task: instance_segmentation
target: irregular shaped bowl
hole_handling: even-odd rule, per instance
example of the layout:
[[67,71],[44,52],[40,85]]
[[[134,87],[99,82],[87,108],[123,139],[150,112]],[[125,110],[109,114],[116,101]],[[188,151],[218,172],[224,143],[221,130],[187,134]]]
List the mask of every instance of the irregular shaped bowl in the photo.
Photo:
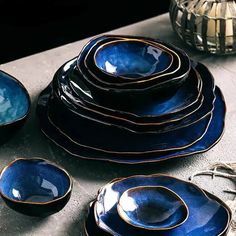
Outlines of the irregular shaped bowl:
[[[172,46],[160,43],[162,46],[172,50],[174,54],[177,54],[177,65],[173,72],[173,68],[165,71],[160,77],[154,76],[142,77],[139,81],[133,80],[129,80],[129,82],[122,82],[114,83],[106,82],[106,78],[109,81],[107,73],[102,73],[100,76],[101,70],[96,67],[98,71],[93,70],[94,66],[91,66],[90,63],[93,63],[93,50],[100,46],[104,44],[118,39],[129,42],[136,41],[151,43],[154,45],[158,44],[158,42],[151,39],[140,38],[138,37],[134,38],[127,36],[128,37],[110,36],[102,36],[92,40],[84,47],[79,56],[77,60],[77,77],[82,77],[87,86],[91,89],[94,97],[102,102],[106,103],[107,98],[111,99],[114,101],[127,102],[127,98],[130,101],[135,101],[135,97],[136,95],[144,97],[147,96],[166,96],[166,95],[174,92],[185,80],[190,70],[190,62],[188,57],[183,52],[173,48]],[[176,59],[174,59],[172,63],[176,63]],[[96,44],[93,48],[92,46]],[[99,44],[95,43],[99,42]],[[76,76],[75,81],[76,83]]]
[[151,43],[141,41],[133,40],[118,40],[103,44],[97,49],[94,55],[94,61],[96,66],[103,72],[111,76],[120,77],[125,79],[129,79],[134,80],[150,76],[155,76],[166,71],[170,67],[172,63],[173,57],[169,52],[164,50],[160,47],[149,44]]
[[0,143],[3,143],[10,139],[23,125],[28,117],[30,110],[31,103],[29,95],[25,87],[15,78],[5,72],[0,70]]
[[7,165],[2,171],[0,177],[0,193],[3,199],[9,207],[19,212],[27,215],[44,217],[55,213],[61,210],[66,205],[70,198],[72,189],[72,180],[69,174],[63,169],[41,158],[33,158],[29,159],[25,158],[18,158]]
[[184,201],[174,192],[166,187],[160,186],[139,186],[127,190],[121,195],[119,200],[117,206],[118,213],[121,218],[129,224],[133,226],[149,230],[169,230],[177,227],[183,224],[187,220],[189,213],[188,208]]
[[[157,174],[155,175],[139,175],[116,179],[112,181],[100,189],[95,202],[94,211],[95,224],[94,227],[98,227],[105,232],[111,235],[127,235],[144,236],[148,235],[169,236],[181,236],[186,235],[191,236],[206,235],[213,236],[225,235],[229,227],[232,217],[232,213],[227,205],[215,196],[207,193],[197,186],[192,183],[166,175]],[[120,198],[126,190],[141,186],[162,186],[171,190],[181,197],[188,207],[189,211],[189,217],[183,224],[173,229],[161,231],[153,231],[131,226],[121,219],[117,211],[117,205]]]

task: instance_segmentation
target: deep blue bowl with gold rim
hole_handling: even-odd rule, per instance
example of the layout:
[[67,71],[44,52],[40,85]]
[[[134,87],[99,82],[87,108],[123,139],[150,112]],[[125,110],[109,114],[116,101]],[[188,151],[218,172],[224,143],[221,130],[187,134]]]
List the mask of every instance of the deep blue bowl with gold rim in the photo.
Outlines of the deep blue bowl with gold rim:
[[101,45],[96,51],[94,55],[95,66],[103,72],[111,76],[119,77],[123,78],[127,80],[135,80],[146,77],[151,76],[156,76],[162,73],[167,70],[171,66],[173,58],[171,54],[156,45],[152,45],[151,43],[134,40],[117,40]]
[[117,210],[120,217],[126,222],[132,226],[148,230],[153,230],[158,231],[169,230],[178,227],[184,223],[187,219],[189,215],[188,207],[184,201],[177,194],[171,190],[165,187],[161,186],[140,186],[127,189],[120,197],[117,206]]
[[70,198],[73,184],[70,175],[62,168],[52,163],[40,158],[18,158],[7,165],[2,171],[0,177],[0,193],[3,199],[10,208],[23,214],[31,216],[45,217],[55,213],[61,210],[66,205]]
[[[126,36],[108,36],[99,37],[92,40],[83,48],[77,60],[77,77],[81,76],[86,84],[91,90],[96,99],[105,103],[108,98],[114,101],[124,102],[135,100],[135,96],[145,97],[148,96],[167,96],[174,93],[177,89],[185,80],[191,68],[189,59],[187,55],[181,51],[171,46],[161,42],[147,38]],[[121,41],[132,44],[137,41],[146,47],[147,42],[155,45],[161,45],[171,50],[172,50],[172,57],[175,53],[176,58],[173,57],[173,62],[171,66],[160,75],[154,71],[153,75],[151,75],[140,77],[136,80],[129,79],[127,82],[120,82],[118,79],[127,80],[122,77],[115,78],[111,75],[102,71],[101,66],[97,68],[96,57],[92,54],[96,52],[96,48],[112,41]],[[134,68],[138,66],[134,66],[132,67],[126,67],[126,71],[130,70],[134,72]],[[132,57],[133,53],[127,53],[127,57]],[[119,81],[116,83],[111,83],[113,79]],[[76,83],[76,76],[75,78],[74,77]],[[169,64],[165,62],[164,64]]]
[[30,97],[27,90],[22,83],[12,76],[3,71],[0,70],[0,143],[3,143],[7,141],[22,127],[29,115],[31,104]]

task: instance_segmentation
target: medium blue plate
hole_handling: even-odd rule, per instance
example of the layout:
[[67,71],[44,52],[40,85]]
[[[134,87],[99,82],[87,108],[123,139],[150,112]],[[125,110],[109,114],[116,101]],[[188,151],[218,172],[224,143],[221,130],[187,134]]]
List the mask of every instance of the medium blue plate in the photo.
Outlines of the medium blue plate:
[[[130,104],[122,110],[116,110],[101,106],[93,98],[89,89],[85,87],[82,80],[80,86],[71,84],[72,88],[70,88],[70,70],[73,74],[73,64],[72,61],[67,63],[59,69],[55,76],[53,81],[55,94],[56,93],[57,97],[63,97],[63,101],[68,104],[72,104],[72,110],[74,106],[75,112],[90,119],[101,121],[108,124],[124,128],[134,132],[158,132],[163,126],[165,124],[172,122],[177,125],[178,121],[188,116],[200,108],[203,101],[203,96],[201,95],[202,87],[201,79],[197,71],[196,72],[193,68],[189,77],[174,96],[166,100],[153,99],[144,101],[141,100],[139,104]],[[76,90],[74,94],[74,90]]]
[[82,158],[87,159],[100,160],[120,163],[129,164],[134,164],[163,161],[168,159],[182,157],[204,152],[211,148],[221,139],[224,128],[225,110],[226,112],[225,103],[223,97],[219,89],[216,86],[216,95],[215,108],[213,112],[213,117],[206,134],[197,142],[193,145],[186,148],[180,150],[156,152],[143,154],[144,153],[126,154],[127,155],[118,153],[114,154],[95,149],[92,149],[86,146],[76,143],[62,133],[48,120],[47,113],[47,105],[51,90],[51,86],[50,86],[42,92],[40,96],[38,101],[37,112],[39,119],[42,132],[54,143],[73,156]]
[[[213,103],[215,99],[213,77],[208,77],[209,71],[203,66],[199,65],[197,68],[201,68],[200,73],[203,75],[203,94],[205,97],[203,104],[198,111],[178,122],[163,125],[153,133],[149,134],[142,134],[130,132],[120,127],[115,127],[110,123],[103,120],[98,121],[94,119],[90,119],[84,114],[79,113],[76,108],[70,107],[72,104],[66,103],[67,100],[62,96],[64,104],[58,101],[58,98],[54,98],[49,101],[49,107],[48,112],[49,120],[64,134],[69,137],[75,142],[84,146],[94,149],[115,154],[127,154],[151,152],[164,151],[184,148],[193,144],[202,138],[208,127],[211,118],[211,114],[214,107]],[[69,122],[65,122],[65,117],[71,121]],[[90,135],[95,132],[98,135]],[[205,70],[207,74],[202,74]],[[73,126],[70,124],[77,124]]]
[[[215,236],[224,234],[228,229],[231,218],[231,212],[225,204],[215,197],[213,198],[207,196],[200,188],[193,184],[176,178],[164,175],[152,175],[148,176],[133,176],[126,178],[117,179],[101,188],[96,199],[94,210],[95,221],[100,228],[112,235],[131,235],[140,236],[146,235],[175,236],[197,236],[201,235],[208,236]],[[168,188],[180,196],[189,208],[189,216],[185,223],[176,228],[165,231],[149,231],[134,227],[128,224],[119,217],[117,210],[117,204],[122,193],[131,188],[140,186],[162,186]]]
[[[127,122],[127,119],[119,119],[115,116],[104,113],[98,112],[89,108],[81,103],[83,101],[79,100],[75,101],[76,99],[73,95],[73,91],[71,91],[69,86],[63,81],[66,77],[62,75],[59,77],[56,76],[54,83],[56,83],[57,78],[61,81],[60,83],[61,89],[58,91],[56,91],[56,96],[54,108],[60,106],[57,100],[61,100],[65,105],[70,107],[74,114],[71,114],[71,119],[76,119],[81,120],[82,123],[84,118],[87,118],[87,123],[92,122],[87,126],[99,126],[104,127],[104,131],[104,132],[109,133],[111,131],[110,127],[115,126],[122,129],[126,129],[133,132],[138,133],[162,133],[171,131],[185,127],[190,125],[209,115],[213,109],[214,95],[214,82],[213,78],[210,73],[203,65],[200,65],[196,68],[199,68],[199,72],[202,76],[203,84],[203,92],[204,100],[201,107],[201,102],[194,105],[198,107],[193,106],[194,110],[189,109],[190,114],[183,116],[186,118],[180,119],[179,118],[172,120],[172,119],[168,121],[163,118],[155,122],[153,117],[154,123],[144,125],[131,122]],[[70,131],[65,128],[64,132],[73,137],[73,134],[69,133]],[[60,121],[55,121],[56,125],[60,127]],[[172,100],[169,100],[169,108],[171,105]],[[56,85],[54,85],[54,89],[57,90]],[[56,118],[62,115],[55,115]],[[110,129],[106,132],[105,129],[109,128]],[[167,110],[168,106],[164,105]],[[152,102],[155,107],[154,100]],[[58,113],[54,109],[55,114]],[[76,132],[83,132],[82,130],[78,131]],[[63,111],[58,110],[59,113]],[[197,112],[193,112],[196,110],[197,108]],[[135,109],[138,110],[138,107]],[[54,115],[52,114],[52,118]],[[131,105],[128,106],[132,107]]]
[[171,96],[166,100],[156,97],[143,102],[138,100],[137,104],[131,104],[134,106],[125,106],[121,107],[117,104],[110,105],[117,109],[113,110],[107,107],[104,107],[98,102],[94,99],[89,88],[85,85],[82,79],[78,80],[77,84],[72,81],[74,80],[70,78],[74,76],[75,64],[75,58],[65,64],[59,69],[54,77],[55,89],[62,90],[62,88],[66,88],[66,92],[67,92],[76,98],[80,98],[88,107],[94,108],[95,111],[100,109],[106,113],[116,114],[116,115],[120,114],[124,117],[139,118],[146,118],[150,119],[152,117],[157,118],[157,117],[175,113],[183,110],[197,102],[202,90],[202,85],[201,80],[197,73],[193,68],[190,72],[190,76],[187,78],[185,83],[180,87],[176,93]]

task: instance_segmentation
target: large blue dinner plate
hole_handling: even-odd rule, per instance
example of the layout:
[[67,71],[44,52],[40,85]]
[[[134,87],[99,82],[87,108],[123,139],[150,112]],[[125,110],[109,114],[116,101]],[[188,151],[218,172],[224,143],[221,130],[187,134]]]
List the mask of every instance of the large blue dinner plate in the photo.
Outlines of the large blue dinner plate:
[[59,100],[63,97],[63,102],[67,104],[72,104],[72,108],[78,115],[85,116],[89,119],[96,120],[100,122],[124,128],[134,132],[144,132],[146,133],[151,132],[156,133],[163,129],[163,126],[168,123],[175,123],[175,127],[179,127],[178,121],[189,116],[199,109],[203,102],[203,95],[201,94],[202,88],[202,82],[199,73],[193,68],[186,81],[175,94],[166,100],[157,99],[142,100],[137,98],[137,104],[131,104],[128,103],[122,108],[117,105],[118,109],[117,110],[102,106],[94,100],[89,89],[83,84],[82,79],[80,84],[76,84],[72,83],[70,88],[70,82],[71,72],[73,75],[74,67],[74,63],[71,61],[62,66],[55,75],[53,81],[55,94],[56,94]]
[[222,135],[224,128],[225,111],[226,109],[224,100],[222,95],[220,91],[217,86],[215,91],[216,95],[215,108],[213,112],[213,117],[211,121],[207,131],[203,137],[199,141],[192,145],[188,147],[180,149],[181,150],[163,151],[159,152],[155,151],[148,153],[140,153],[126,154],[105,152],[99,149],[95,149],[75,142],[69,137],[64,134],[49,121],[47,115],[47,104],[52,90],[51,85],[41,93],[38,101],[37,112],[42,132],[54,143],[73,156],[87,159],[100,160],[120,163],[129,164],[137,164],[142,163],[163,161],[167,159],[188,156],[198,153],[204,152],[208,150],[214,146],[220,139]]
[[[133,176],[125,178],[116,179],[111,182],[100,189],[94,207],[94,216],[97,226],[111,235],[122,236],[160,235],[161,236],[197,236],[201,235],[208,236],[217,236],[225,234],[229,226],[231,218],[231,212],[227,205],[222,202],[218,198],[206,193],[197,186],[193,184],[170,176],[162,175],[151,175],[147,176],[141,175],[139,176]],[[181,197],[188,207],[189,211],[189,217],[183,224],[176,228],[165,231],[149,231],[131,226],[121,219],[117,211],[117,204],[122,193],[131,188],[140,186],[163,186],[173,191]]]

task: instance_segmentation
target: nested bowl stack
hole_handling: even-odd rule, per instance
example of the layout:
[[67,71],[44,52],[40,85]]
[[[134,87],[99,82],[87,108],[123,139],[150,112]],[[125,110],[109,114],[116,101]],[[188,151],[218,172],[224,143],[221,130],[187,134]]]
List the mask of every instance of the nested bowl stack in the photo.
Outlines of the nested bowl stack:
[[143,236],[157,236],[178,236],[187,235],[192,236],[203,235],[220,236],[227,235],[232,217],[232,213],[227,205],[218,198],[192,183],[166,175],[157,174],[155,175],[140,175],[123,178],[115,179],[101,188],[98,193],[96,199],[90,204],[88,214],[85,223],[85,231],[87,236],[98,236],[117,235],[124,236],[128,235]]
[[215,86],[214,79],[207,67],[200,63],[192,61],[182,50],[164,42],[150,38],[119,35],[102,35],[91,40],[86,44],[77,57],[68,61],[58,69],[49,85],[40,95],[38,100],[37,113],[39,118],[41,129],[46,136],[58,146],[74,156],[82,158],[132,164],[161,161],[172,158],[186,156],[207,151],[219,141],[223,133],[226,107],[223,96],[219,88]]

